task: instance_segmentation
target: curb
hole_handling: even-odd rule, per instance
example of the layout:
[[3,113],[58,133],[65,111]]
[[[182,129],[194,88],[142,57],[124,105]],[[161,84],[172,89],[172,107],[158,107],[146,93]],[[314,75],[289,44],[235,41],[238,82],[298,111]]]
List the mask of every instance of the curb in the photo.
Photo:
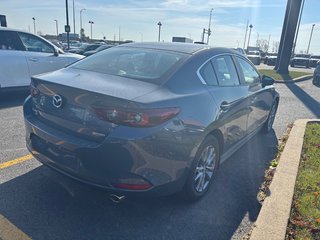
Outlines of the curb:
[[284,83],[282,84],[291,83],[295,83],[304,81],[309,80],[313,78],[313,75],[306,75],[304,76],[290,80],[285,80],[279,81],[281,80],[275,80],[275,83]]
[[279,163],[269,189],[269,196],[265,199],[251,234],[250,240],[284,240],[286,235],[286,231],[291,210],[291,206],[294,193],[295,183],[297,175],[304,138],[305,128],[308,122],[320,122],[318,119],[301,119],[295,121],[290,133],[284,149],[280,157]]

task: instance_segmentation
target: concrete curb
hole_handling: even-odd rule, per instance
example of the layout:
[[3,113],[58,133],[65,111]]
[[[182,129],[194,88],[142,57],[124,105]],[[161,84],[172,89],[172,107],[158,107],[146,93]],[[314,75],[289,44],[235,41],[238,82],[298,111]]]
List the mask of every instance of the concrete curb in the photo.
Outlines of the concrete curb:
[[270,194],[265,200],[261,209],[257,220],[255,224],[251,235],[250,240],[284,240],[285,238],[288,221],[290,217],[291,206],[294,192],[296,178],[297,176],[300,159],[304,137],[305,129],[308,122],[320,122],[320,120],[314,119],[299,119],[301,120],[296,120],[290,133],[284,149],[280,157],[279,164],[277,168],[270,187]]
[[295,83],[304,81],[309,80],[313,78],[313,75],[306,75],[298,78],[296,78],[292,80],[285,80],[279,81],[281,80],[275,80],[275,83],[284,83],[282,84],[291,83]]

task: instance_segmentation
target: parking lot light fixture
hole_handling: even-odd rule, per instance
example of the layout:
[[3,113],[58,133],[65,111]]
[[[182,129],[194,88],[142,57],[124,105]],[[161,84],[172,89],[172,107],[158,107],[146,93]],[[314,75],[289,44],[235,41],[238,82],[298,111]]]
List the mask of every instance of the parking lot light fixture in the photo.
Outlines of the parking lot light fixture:
[[82,12],[86,10],[85,8],[84,8],[80,10],[80,39],[81,39],[82,25]]
[[309,54],[309,51],[311,42],[314,29],[315,25],[314,23],[312,26],[312,27],[310,36],[307,50],[307,54]]
[[251,35],[251,31],[253,27],[253,26],[251,23],[249,27],[249,29],[250,27],[248,40],[247,49],[248,52],[248,49],[250,45],[249,46],[250,42]]
[[92,25],[95,23],[93,21],[89,21],[89,23],[91,26],[91,41],[92,39]]
[[33,16],[32,21],[33,19],[34,30],[34,34],[36,34],[36,27],[35,20],[36,20]]
[[162,23],[160,21],[156,24],[159,26],[158,41],[159,42],[160,42],[160,38],[161,30]]
[[58,20],[54,20],[56,24],[56,33],[58,39]]

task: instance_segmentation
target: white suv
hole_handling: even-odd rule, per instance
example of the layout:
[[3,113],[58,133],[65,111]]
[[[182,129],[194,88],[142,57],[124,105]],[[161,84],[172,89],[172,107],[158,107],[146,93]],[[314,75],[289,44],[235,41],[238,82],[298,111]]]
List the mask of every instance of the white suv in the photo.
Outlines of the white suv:
[[47,40],[39,36],[23,31],[0,27],[0,91],[5,90],[15,89],[18,87],[25,87],[30,85],[30,77],[37,74],[53,71],[64,67],[84,57],[83,56],[69,53],[65,53]]

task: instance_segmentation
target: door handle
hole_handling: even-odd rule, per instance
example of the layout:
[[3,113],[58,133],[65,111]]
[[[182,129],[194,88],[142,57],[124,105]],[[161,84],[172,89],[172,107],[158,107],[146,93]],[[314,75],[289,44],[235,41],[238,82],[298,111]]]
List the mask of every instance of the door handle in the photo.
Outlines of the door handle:
[[36,58],[29,58],[29,60],[33,62],[37,62],[39,60]]
[[222,111],[227,111],[231,106],[231,104],[225,101],[221,103],[220,108]]

